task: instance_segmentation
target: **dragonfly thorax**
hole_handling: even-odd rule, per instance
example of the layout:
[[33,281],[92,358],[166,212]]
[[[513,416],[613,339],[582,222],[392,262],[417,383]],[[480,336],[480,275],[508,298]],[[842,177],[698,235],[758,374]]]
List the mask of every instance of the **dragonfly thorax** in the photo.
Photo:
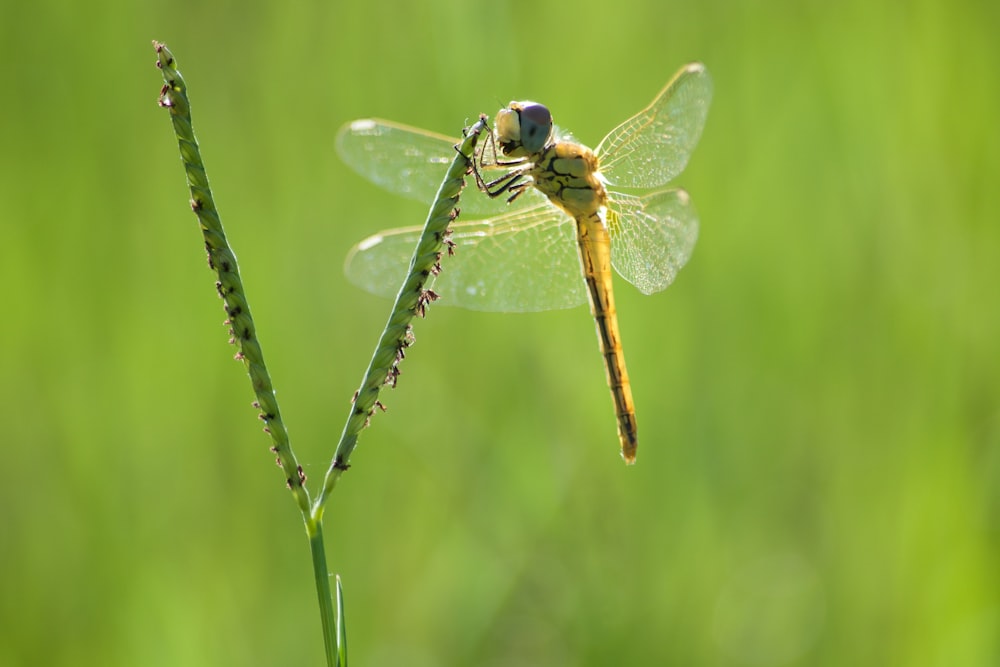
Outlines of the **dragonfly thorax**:
[[561,141],[546,146],[528,173],[531,178],[533,186],[548,197],[550,201],[577,220],[592,217],[607,204],[607,193],[597,157],[591,149],[575,142]]
[[496,119],[496,138],[504,155],[508,157],[524,158],[537,154],[550,143],[553,131],[553,124],[551,114],[545,105],[530,101],[516,102],[512,101],[507,108],[499,110]]

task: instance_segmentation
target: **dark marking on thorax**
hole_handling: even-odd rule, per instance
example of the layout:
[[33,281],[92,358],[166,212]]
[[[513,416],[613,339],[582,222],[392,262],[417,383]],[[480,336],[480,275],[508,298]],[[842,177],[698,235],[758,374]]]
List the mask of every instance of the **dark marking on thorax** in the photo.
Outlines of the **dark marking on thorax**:
[[603,183],[598,175],[598,160],[590,148],[571,142],[556,142],[544,147],[529,174],[533,180],[535,187],[544,194],[554,203],[576,219],[592,216],[598,209],[606,204],[607,196]]

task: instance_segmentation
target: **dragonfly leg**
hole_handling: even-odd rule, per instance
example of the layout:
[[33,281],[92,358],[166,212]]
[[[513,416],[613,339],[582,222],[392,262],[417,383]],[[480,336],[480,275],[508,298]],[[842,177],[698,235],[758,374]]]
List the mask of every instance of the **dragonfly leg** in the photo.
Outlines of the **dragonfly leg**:
[[485,170],[499,168],[508,168],[523,165],[528,161],[525,157],[503,160],[498,158],[499,154],[496,145],[496,133],[487,125],[487,135],[484,141],[480,144],[478,158],[479,167]]
[[512,193],[506,200],[508,204],[509,204],[515,200],[525,192],[532,184],[530,181],[523,181],[510,185],[505,190]]
[[531,169],[531,165],[527,165],[509,172],[498,178],[488,182],[480,180],[477,184],[480,190],[492,198],[496,198],[509,193],[514,193],[507,201],[512,201],[526,189],[532,185],[532,181],[526,178],[527,172]]
[[485,192],[492,197],[497,197],[507,192],[518,185],[522,179],[523,175],[520,171],[512,171],[504,175],[485,184],[486,186]]
[[[472,161],[472,171],[476,179],[477,187],[492,198],[496,198],[507,191],[521,180],[526,170],[531,166],[526,158],[518,158],[510,160],[499,160],[497,154],[495,134],[491,130],[480,146],[477,157]],[[510,169],[512,170],[491,181],[487,181],[482,172],[495,169]]]

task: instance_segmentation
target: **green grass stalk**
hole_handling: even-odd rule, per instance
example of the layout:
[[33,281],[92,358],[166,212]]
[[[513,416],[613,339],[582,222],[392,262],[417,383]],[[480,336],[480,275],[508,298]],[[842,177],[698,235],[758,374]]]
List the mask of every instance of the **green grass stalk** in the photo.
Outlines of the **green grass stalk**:
[[187,87],[167,46],[154,41],[158,63],[165,82],[160,92],[159,105],[169,110],[191,194],[191,206],[201,225],[210,266],[217,274],[216,288],[224,303],[232,343],[238,347],[237,358],[245,364],[256,396],[254,406],[258,408],[288,486],[303,517],[310,544],[328,667],[346,667],[347,657],[343,594],[339,576],[336,588],[336,610],[333,605],[322,528],[323,507],[348,464],[359,435],[379,406],[380,389],[387,384],[395,387],[399,364],[412,341],[411,321],[415,315],[423,316],[436,295],[425,287],[428,278],[441,270],[441,260],[449,248],[448,227],[458,214],[456,206],[470,170],[478,136],[487,127],[484,115],[465,134],[429,212],[423,232],[410,263],[410,267],[360,387],[352,402],[348,418],[319,496],[313,504],[305,485],[306,477],[293,452],[264,359],[233,251],[229,248],[193,130]]

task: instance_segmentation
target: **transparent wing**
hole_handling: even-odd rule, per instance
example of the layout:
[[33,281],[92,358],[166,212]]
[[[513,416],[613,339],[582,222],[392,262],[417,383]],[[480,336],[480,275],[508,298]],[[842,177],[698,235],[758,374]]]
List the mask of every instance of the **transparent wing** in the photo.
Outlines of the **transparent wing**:
[[[363,119],[351,122],[340,129],[336,141],[337,151],[346,164],[362,176],[379,186],[412,199],[428,204],[434,199],[448,166],[454,158],[458,140],[420,129],[379,119]],[[493,199],[481,193],[471,184],[464,193],[459,207],[466,212],[495,214],[504,210],[504,198]],[[538,193],[529,190],[511,204],[510,209],[520,209],[540,202],[544,197]],[[487,173],[499,175],[495,170]]]
[[662,291],[672,283],[677,273],[690,257],[698,235],[698,218],[687,193],[680,189],[668,189],[647,194],[641,197],[610,191],[608,223],[611,240],[611,263],[620,275],[646,295]]
[[613,130],[603,139],[596,150],[602,172],[609,184],[632,188],[653,188],[663,186],[683,171],[693,150],[701,136],[712,94],[712,82],[704,66],[698,62],[682,68],[666,86],[648,107]]
[[[569,308],[585,303],[587,299],[578,256],[574,221],[554,206],[544,202],[531,208],[489,219],[456,222],[451,225],[456,254],[442,258],[443,272],[434,279],[431,288],[442,297],[438,303],[484,311],[523,312]],[[386,231],[364,240],[351,250],[346,261],[345,272],[352,283],[373,293],[384,296],[395,296],[402,282],[421,231],[417,226]]]

